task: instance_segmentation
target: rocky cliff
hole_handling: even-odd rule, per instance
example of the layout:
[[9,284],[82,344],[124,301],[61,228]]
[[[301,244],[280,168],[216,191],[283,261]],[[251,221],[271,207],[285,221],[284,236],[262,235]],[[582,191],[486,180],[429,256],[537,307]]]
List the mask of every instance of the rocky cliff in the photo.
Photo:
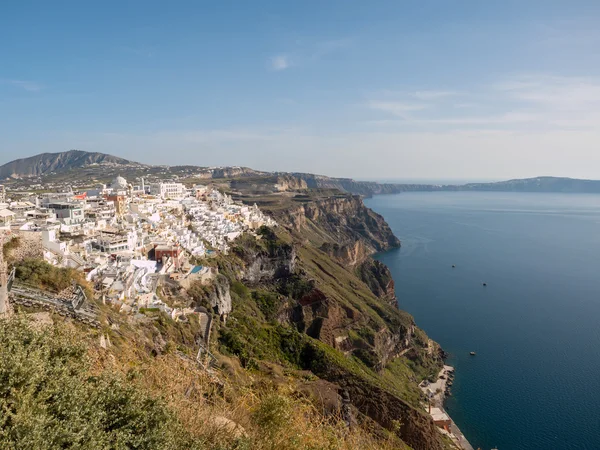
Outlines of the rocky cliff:
[[222,318],[226,318],[228,314],[232,311],[232,302],[230,290],[230,284],[228,280],[225,276],[218,274],[214,280],[210,292],[210,304],[214,312]]
[[397,300],[395,292],[395,283],[388,267],[379,261],[369,258],[363,261],[357,268],[357,273],[360,279],[365,282],[371,291],[379,298],[393,306],[397,306]]
[[381,216],[365,206],[360,196],[354,195],[337,195],[301,203],[289,210],[273,212],[275,216],[280,223],[330,254],[353,264],[361,262],[367,255],[377,252],[400,246],[400,242],[391,230],[389,226]]
[[247,366],[255,359],[281,360],[310,371],[350,394],[350,401],[362,418],[372,420],[383,428],[396,431],[405,442],[417,449],[440,449],[445,448],[431,419],[420,411],[420,391],[416,384],[425,376],[433,376],[442,364],[439,348],[425,337],[410,315],[398,309],[394,292],[394,282],[386,266],[370,258],[371,253],[396,247],[400,244],[383,218],[366,207],[359,196],[339,195],[315,197],[296,197],[290,207],[275,206],[269,210],[281,226],[276,230],[260,229],[258,239],[244,237],[233,243],[231,255],[220,263],[220,272],[232,278],[233,320],[221,332],[221,342]]
[[244,282],[250,285],[257,285],[265,281],[270,281],[277,280],[288,277],[294,272],[296,264],[296,253],[295,248],[291,245],[283,243],[277,245],[273,245],[274,234],[269,229],[264,229],[256,242],[253,237],[247,236],[239,240],[234,247],[232,251],[244,260],[245,264],[238,274]]
[[304,190],[308,188],[306,181],[301,178],[290,175],[281,175],[277,177],[275,186],[277,190],[281,192],[292,191],[300,191]]
[[441,190],[442,187],[437,185],[417,184],[406,184],[382,183],[367,181],[359,181],[348,178],[336,178],[320,175],[305,173],[293,173],[294,176],[305,181],[309,188],[322,189],[333,189],[348,193],[369,197],[380,194],[394,194],[403,192],[418,191],[432,191]]

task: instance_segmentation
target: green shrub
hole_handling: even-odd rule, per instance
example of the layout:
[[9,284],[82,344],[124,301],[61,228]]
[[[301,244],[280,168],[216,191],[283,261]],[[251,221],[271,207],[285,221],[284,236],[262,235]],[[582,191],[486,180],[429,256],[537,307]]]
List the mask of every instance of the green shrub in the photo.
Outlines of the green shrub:
[[250,359],[250,353],[248,350],[246,342],[242,341],[239,336],[239,333],[233,332],[229,330],[223,330],[220,334],[218,339],[221,346],[220,350],[224,353],[233,355],[238,357],[242,366],[246,366]]
[[247,298],[249,295],[249,289],[242,283],[236,280],[231,283],[231,291],[235,293],[241,298]]
[[368,327],[362,327],[358,330],[358,334],[367,342],[371,345],[375,345],[375,339],[376,335],[373,329]]
[[268,320],[273,320],[276,316],[281,302],[280,301],[277,295],[267,291],[254,291],[252,294],[252,298],[256,303],[258,307]]
[[190,448],[191,440],[161,400],[154,398],[115,375],[90,376],[85,348],[75,334],[57,327],[47,327],[41,330],[33,329],[24,318],[19,317],[0,321],[0,418],[0,448],[25,449],[71,449],[82,448],[105,449],[167,449]]
[[257,229],[256,234],[260,236],[264,239],[268,241],[273,241],[277,240],[277,237],[274,231],[269,227],[265,225],[263,225]]
[[380,359],[374,351],[361,348],[353,350],[352,354],[359,359],[366,365],[371,368],[375,368],[379,363]]
[[28,258],[17,265],[15,275],[16,279],[41,289],[60,291],[70,287],[74,281],[85,288],[88,298],[92,297],[93,293],[83,273],[71,268],[59,268],[39,259]]
[[284,295],[288,296],[294,299],[300,299],[312,291],[313,287],[314,287],[312,282],[296,274],[290,276],[283,279],[281,283],[279,288],[279,292]]
[[263,398],[253,413],[252,417],[255,423],[265,432],[272,435],[276,434],[282,429],[291,425],[289,422],[292,416],[292,405],[290,399],[276,393],[273,393]]

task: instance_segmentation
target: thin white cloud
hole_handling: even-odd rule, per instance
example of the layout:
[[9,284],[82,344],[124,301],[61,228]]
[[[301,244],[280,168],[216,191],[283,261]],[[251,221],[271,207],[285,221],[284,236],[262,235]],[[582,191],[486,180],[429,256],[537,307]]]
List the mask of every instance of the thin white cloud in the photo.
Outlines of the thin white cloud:
[[423,103],[408,103],[397,101],[370,101],[368,104],[369,108],[393,114],[393,115],[406,118],[407,117],[407,113],[424,110],[429,106]]
[[422,90],[414,93],[413,96],[418,99],[423,100],[436,100],[445,98],[459,95],[460,93],[456,91],[432,90]]
[[512,99],[555,109],[584,110],[600,104],[600,80],[588,77],[570,77],[546,75],[525,75],[514,78],[505,83],[501,83],[495,86],[497,90],[507,92]]
[[430,124],[463,125],[499,125],[510,124],[529,123],[534,122],[540,119],[540,115],[517,112],[510,112],[500,115],[480,116],[448,118],[434,119],[416,120],[415,123]]
[[302,40],[296,40],[297,48],[288,53],[276,55],[270,58],[268,64],[269,68],[276,71],[285,70],[293,66],[304,66],[326,58],[326,57],[343,49],[347,48],[352,44],[353,40],[349,38],[343,38],[310,43],[307,43]]
[[0,82],[14,86],[20,88],[29,92],[39,92],[44,87],[38,83],[32,81],[24,80],[4,79],[0,81]]
[[[599,125],[600,97],[600,78],[569,76],[559,76],[551,74],[523,74],[510,76],[488,85],[474,87],[472,91],[466,93],[457,91],[441,90],[431,90],[411,92],[384,91],[376,101],[372,101],[367,105],[371,109],[376,109],[401,119],[367,121],[371,124],[390,126],[397,125],[406,129],[407,126],[430,127],[433,131],[438,126],[455,129],[462,127],[472,129],[491,126],[508,130],[522,130],[526,127],[539,130],[557,128],[568,130],[579,129],[591,129]],[[461,113],[461,109],[476,107],[480,114],[466,116]],[[456,102],[457,95],[469,102]]]
[[478,106],[478,104],[477,103],[467,102],[460,102],[462,103],[457,103],[453,104],[453,107],[458,109],[467,108],[473,108]]
[[540,116],[536,114],[531,114],[515,112],[496,115],[447,117],[437,118],[413,118],[406,120],[383,120],[369,121],[369,124],[390,126],[391,125],[401,125],[410,126],[417,125],[421,126],[448,125],[473,126],[477,127],[482,126],[507,125],[515,124],[532,123],[540,120]]
[[271,57],[269,61],[269,65],[270,69],[277,71],[287,70],[292,65],[290,60],[288,56],[281,54],[283,55],[278,55]]

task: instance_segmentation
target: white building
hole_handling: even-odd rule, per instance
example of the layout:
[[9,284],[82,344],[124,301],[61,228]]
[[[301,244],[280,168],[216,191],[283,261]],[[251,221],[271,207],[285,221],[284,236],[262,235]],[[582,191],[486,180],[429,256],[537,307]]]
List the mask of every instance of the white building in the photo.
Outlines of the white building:
[[56,228],[50,227],[42,230],[42,244],[43,248],[52,252],[56,254],[63,255],[68,253],[68,246],[66,242],[62,242],[57,239],[56,232]]
[[133,252],[136,248],[138,240],[135,232],[130,231],[130,232],[118,234],[110,233],[106,233],[97,238],[94,246],[102,252],[112,254],[122,252]]
[[150,189],[150,194],[161,197],[163,199],[179,199],[184,197],[187,195],[187,191],[185,187],[182,183],[166,182],[159,183],[155,183],[151,184]]
[[4,209],[0,210],[0,225],[10,225],[15,219],[15,214],[11,211],[7,209]]
[[48,205],[48,209],[52,210],[56,215],[57,219],[66,224],[77,223],[83,222],[85,217],[83,208],[82,204],[73,202],[49,202]]

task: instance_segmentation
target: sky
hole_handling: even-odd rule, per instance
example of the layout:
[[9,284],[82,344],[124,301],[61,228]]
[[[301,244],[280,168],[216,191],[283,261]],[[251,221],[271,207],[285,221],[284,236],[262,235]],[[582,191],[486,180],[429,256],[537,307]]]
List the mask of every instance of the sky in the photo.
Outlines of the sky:
[[241,165],[264,170],[301,171],[366,179],[500,179],[547,175],[600,179],[600,1],[536,0],[374,1],[200,1],[20,1],[0,2],[0,163],[41,153],[75,149],[104,152],[148,164]]

